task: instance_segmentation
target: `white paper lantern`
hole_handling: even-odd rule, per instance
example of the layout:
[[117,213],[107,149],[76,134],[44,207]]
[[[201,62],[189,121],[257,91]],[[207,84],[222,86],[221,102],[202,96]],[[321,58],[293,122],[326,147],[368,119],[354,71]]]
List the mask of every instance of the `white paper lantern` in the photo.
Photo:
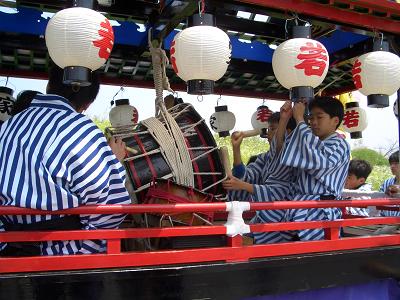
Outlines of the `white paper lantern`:
[[132,125],[137,123],[139,117],[137,109],[133,106],[129,105],[129,99],[120,99],[115,101],[115,107],[111,109],[110,113],[109,114],[109,119],[112,126],[115,127],[123,126]]
[[350,134],[352,139],[362,138],[361,132],[368,126],[367,117],[365,110],[359,107],[359,102],[350,102],[346,104],[346,108],[344,114],[342,125],[343,129]]
[[373,51],[360,56],[355,62],[352,69],[353,79],[355,86],[363,95],[368,96],[368,106],[381,108],[389,106],[389,96],[395,93],[400,87],[400,58],[395,54],[385,51]]
[[11,117],[11,112],[15,102],[15,100],[12,96],[14,91],[10,88],[4,87],[0,87],[0,124],[7,120]]
[[263,105],[258,107],[255,113],[254,112],[251,119],[251,123],[254,129],[260,129],[261,131],[261,135],[259,136],[266,138],[267,129],[269,125],[268,121],[271,115],[272,115],[272,111],[268,108],[268,106]]
[[219,106],[215,107],[215,113],[213,113],[210,117],[210,125],[213,131],[217,132],[218,133],[220,137],[225,137],[230,135],[229,131],[233,129],[235,125],[236,121],[235,115],[231,112],[227,110],[227,106]]
[[[191,88],[190,84],[194,81],[215,81],[221,78],[227,70],[231,56],[231,46],[229,37],[225,32],[214,26],[199,25],[197,26],[189,27],[176,34],[171,44],[170,53],[171,63],[176,74],[189,85],[188,93],[193,94],[210,94],[213,90],[213,84],[198,92]],[[212,15],[202,14],[203,17]]]
[[303,38],[294,38],[281,43],[275,50],[273,55],[272,62],[273,71],[278,82],[285,88],[290,89],[295,87],[308,86],[314,88],[320,85],[325,78],[328,71],[329,63],[329,54],[325,47],[319,42],[311,39]]
[[59,11],[52,17],[48,23],[45,34],[46,44],[51,58],[58,66],[62,68],[74,66],[79,66],[87,68],[93,71],[99,68],[105,63],[109,56],[113,47],[114,41],[114,35],[112,27],[108,19],[101,14],[91,9],[80,7],[74,7]]

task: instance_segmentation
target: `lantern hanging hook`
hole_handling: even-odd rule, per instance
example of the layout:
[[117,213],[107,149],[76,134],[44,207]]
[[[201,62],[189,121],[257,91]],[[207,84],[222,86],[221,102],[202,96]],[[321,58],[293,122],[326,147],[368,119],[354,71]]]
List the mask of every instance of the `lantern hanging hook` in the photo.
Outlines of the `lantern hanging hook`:
[[114,100],[117,95],[121,92],[124,92],[124,89],[122,85],[117,92],[116,92],[111,101],[111,106],[114,105],[115,101]]
[[221,93],[217,99],[217,106],[219,106],[219,101],[222,100],[222,96]]
[[301,18],[299,16],[297,12],[293,12],[293,18],[295,19],[296,23],[296,25],[298,25],[298,21],[300,21],[304,23],[303,27],[304,26],[311,26],[311,25],[308,21]]
[[198,102],[203,102],[203,100],[204,100],[202,95],[198,95],[197,98]]
[[200,15],[204,14],[205,8],[205,0],[200,0],[198,1],[198,5],[199,15],[202,16]]
[[379,38],[380,44],[381,47],[383,45],[384,35],[383,33],[376,30],[374,30],[373,44],[375,42],[376,38]]
[[5,86],[6,88],[9,84],[14,90],[16,90],[16,86],[9,81],[9,76],[7,76],[6,79],[0,80],[0,82],[6,81],[5,82]]
[[265,105],[266,99],[263,99],[262,101],[262,105]]
[[288,21],[294,21],[297,27],[299,25],[299,21],[301,21],[305,24],[302,26],[311,26],[311,22],[310,24],[308,21],[301,18],[299,16],[297,12],[291,12],[292,17],[285,20],[285,32],[288,33],[288,27],[287,29]]

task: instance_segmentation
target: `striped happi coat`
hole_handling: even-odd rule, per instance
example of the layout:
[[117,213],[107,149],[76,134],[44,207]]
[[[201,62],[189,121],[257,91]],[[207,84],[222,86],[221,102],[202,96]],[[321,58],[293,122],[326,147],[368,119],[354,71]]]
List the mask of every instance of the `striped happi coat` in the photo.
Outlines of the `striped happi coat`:
[[[358,216],[369,217],[370,215],[369,208],[353,207],[346,207],[346,213],[352,215]],[[371,184],[366,183],[364,184],[363,184],[355,190],[362,192],[370,192],[372,191],[372,187]],[[370,199],[370,197],[366,198],[369,199]],[[365,199],[365,198],[366,197],[362,198]],[[352,198],[347,198],[350,199]]]
[[[7,121],[0,128],[0,205],[5,205],[53,211],[85,205],[108,204],[130,204],[130,198],[124,185],[125,175],[125,170],[112,152],[103,134],[91,120],[85,116],[76,112],[67,100],[59,96],[53,95],[37,95],[30,107]],[[54,255],[101,252],[105,250],[105,241],[98,240],[94,241],[64,241],[42,242],[41,249],[43,255]],[[122,214],[114,215],[80,215],[82,229],[94,229],[117,228],[124,218]],[[59,218],[59,216],[46,215],[44,216],[3,216],[10,223],[28,224],[51,219]],[[4,230],[4,226],[0,222],[0,230]],[[0,249],[4,248],[6,244],[1,244]]]
[[[394,185],[396,182],[396,177],[392,177],[384,181],[379,190],[381,192],[386,192],[386,191],[390,185]],[[380,211],[380,215],[383,216],[389,217],[392,216],[400,216],[400,211]]]
[[[338,199],[341,195],[347,175],[350,156],[350,146],[345,140],[334,133],[322,141],[312,133],[310,128],[303,122],[300,122],[290,137],[290,139],[283,150],[281,158],[281,163],[287,166],[297,168],[296,173],[296,179],[291,190],[291,199],[296,200],[319,200],[321,195],[333,195]],[[313,208],[311,209],[294,209],[288,210],[285,216],[285,221],[334,220],[341,217],[341,210],[338,208]],[[324,229],[305,229],[296,232],[300,240],[319,240],[324,238]]]
[[[253,184],[254,193],[251,194],[244,190],[236,191],[230,191],[229,196],[230,200],[262,202],[272,201],[286,199],[289,194],[290,187],[293,177],[292,168],[284,165],[280,164],[279,154],[276,154],[275,139],[273,139],[268,152],[258,155],[256,161],[245,167],[242,165],[238,169],[243,168],[243,172],[237,172],[238,168],[234,168],[233,175],[246,182]],[[262,211],[257,211],[256,216],[253,222],[258,223],[266,223],[279,222],[283,220],[285,214],[285,210],[266,210]],[[271,243],[281,241],[280,232],[267,232],[263,233],[253,233],[255,243]]]

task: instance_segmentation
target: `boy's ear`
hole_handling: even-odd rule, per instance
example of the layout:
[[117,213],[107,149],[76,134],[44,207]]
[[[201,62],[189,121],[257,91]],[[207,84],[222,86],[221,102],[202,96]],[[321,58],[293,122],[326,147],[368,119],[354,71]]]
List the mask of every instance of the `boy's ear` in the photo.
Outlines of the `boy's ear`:
[[335,123],[337,127],[340,125],[339,121],[339,117],[335,116],[334,119],[335,119]]
[[366,178],[362,177],[358,178],[358,181],[360,185],[365,183],[366,182]]

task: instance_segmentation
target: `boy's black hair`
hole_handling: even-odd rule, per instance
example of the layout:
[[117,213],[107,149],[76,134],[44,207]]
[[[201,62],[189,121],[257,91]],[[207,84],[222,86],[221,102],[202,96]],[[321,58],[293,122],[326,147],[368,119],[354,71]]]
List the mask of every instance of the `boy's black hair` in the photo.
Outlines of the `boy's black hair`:
[[316,96],[309,104],[309,108],[310,112],[313,108],[320,108],[332,118],[334,117],[338,117],[339,119],[338,125],[337,125],[336,129],[339,127],[343,119],[344,113],[344,108],[341,102],[337,99],[333,97],[322,97]]
[[277,123],[275,124],[279,123],[280,118],[280,114],[279,112],[276,112],[272,113],[268,120],[269,123]]
[[70,101],[73,107],[77,110],[83,107],[86,107],[94,101],[98,93],[100,86],[99,77],[99,73],[95,71],[91,73],[91,86],[81,86],[77,87],[69,85],[65,85],[63,82],[63,69],[62,69],[55,65],[50,68],[49,75],[49,79],[47,87],[47,94],[55,94],[63,97]]
[[367,179],[372,170],[372,167],[368,161],[358,159],[354,159],[350,161],[348,172],[349,175],[354,175],[358,178],[356,179],[363,178]]
[[33,99],[37,94],[41,94],[40,92],[32,90],[25,90],[20,92],[17,96],[16,100],[12,109],[11,113],[12,117],[21,112],[29,107]]
[[[269,123],[279,123],[280,117],[280,112],[274,112],[270,117],[268,120]],[[296,122],[294,118],[292,118],[294,117],[290,118],[286,127],[286,129],[290,129],[292,131],[297,127]]]
[[389,164],[392,163],[399,163],[399,151],[397,151],[393,153],[389,156]]

